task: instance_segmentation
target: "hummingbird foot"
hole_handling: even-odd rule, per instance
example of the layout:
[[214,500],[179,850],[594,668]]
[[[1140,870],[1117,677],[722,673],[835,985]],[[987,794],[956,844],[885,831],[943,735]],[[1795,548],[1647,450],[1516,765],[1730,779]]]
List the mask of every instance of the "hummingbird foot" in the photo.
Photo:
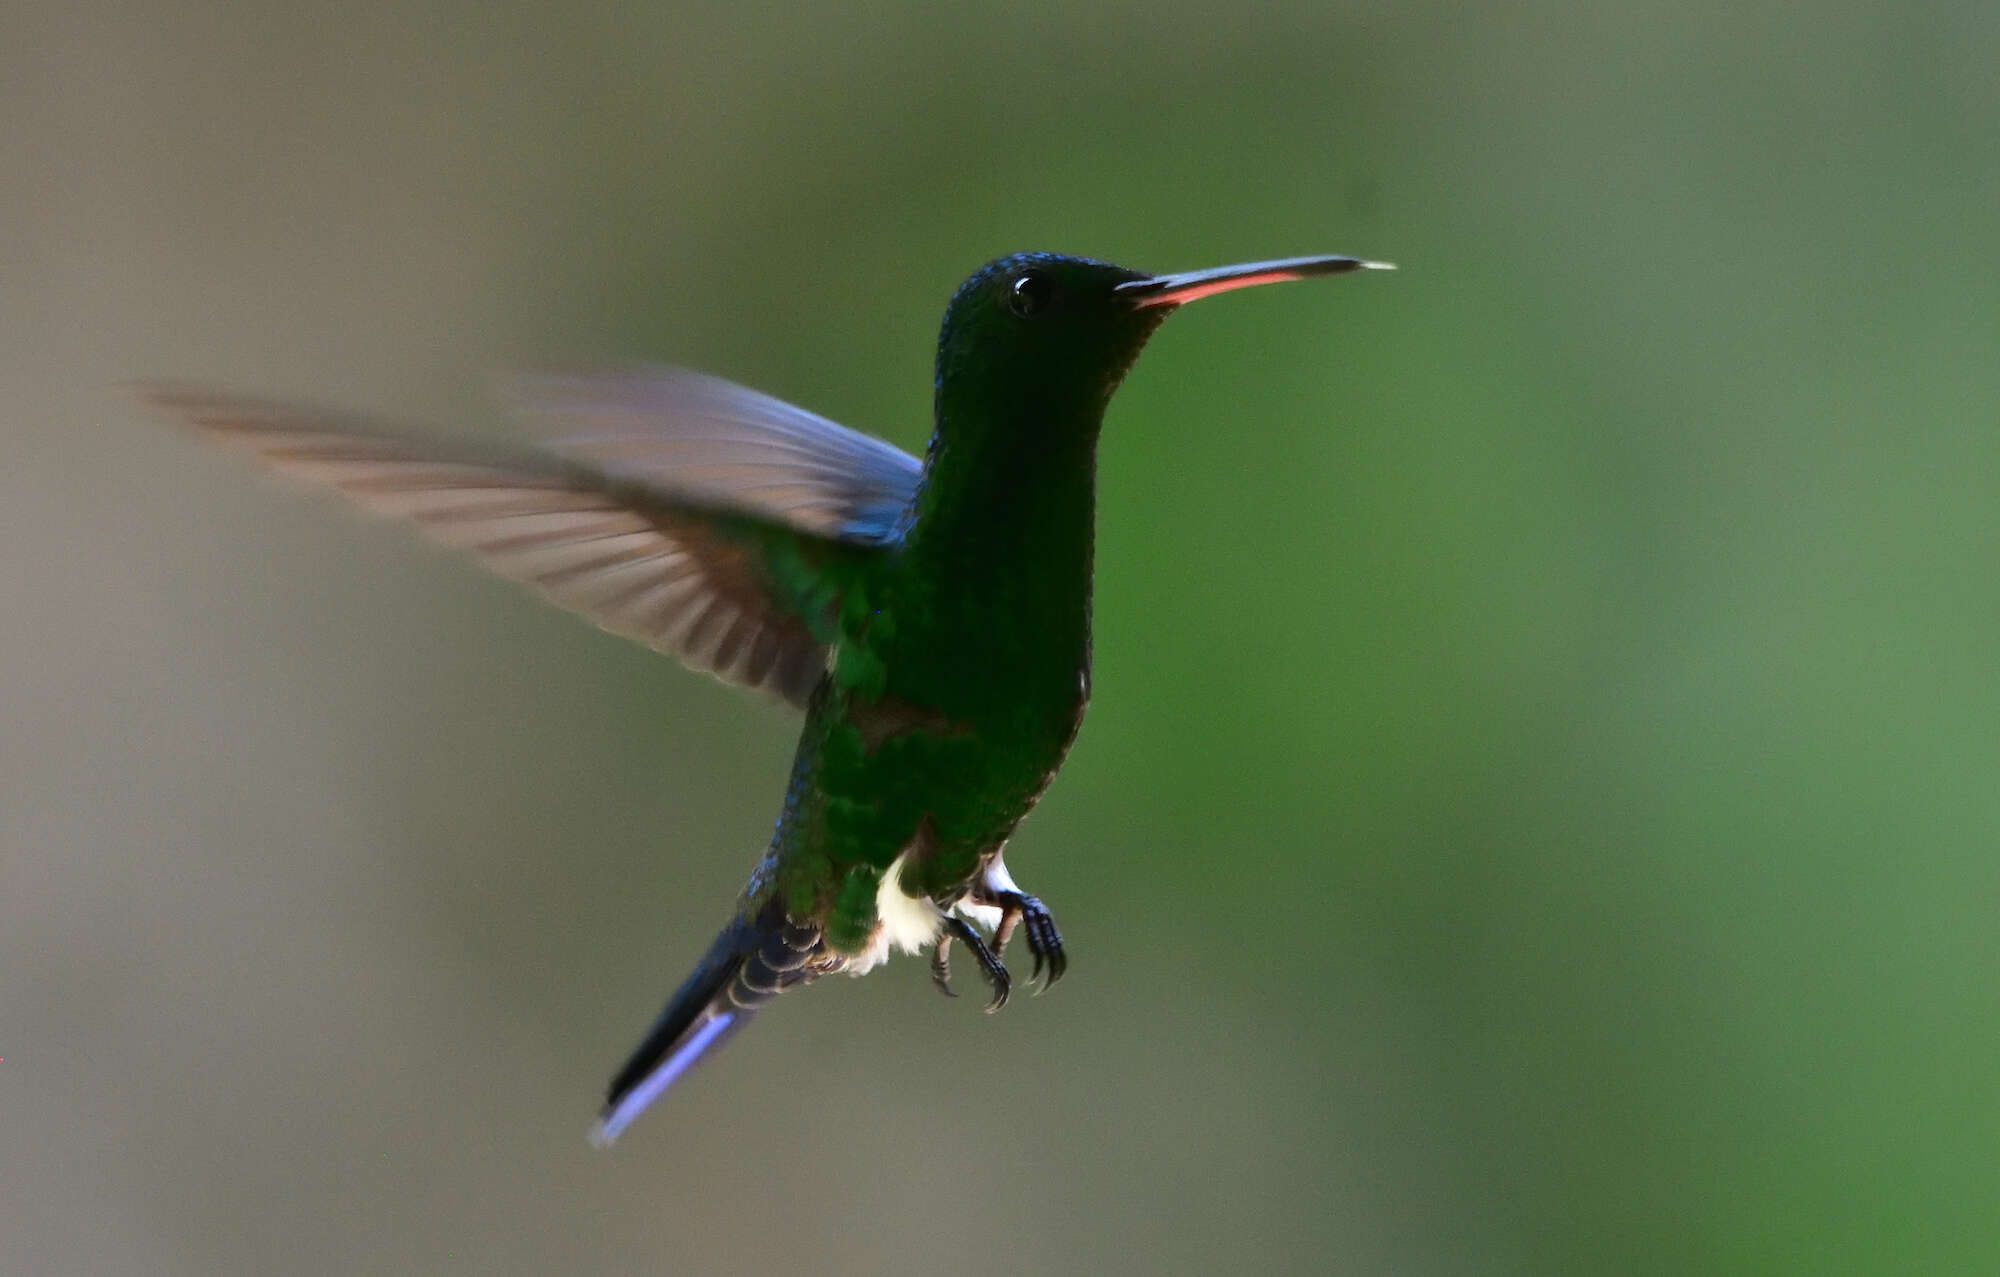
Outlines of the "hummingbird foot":
[[1026,941],[1033,960],[1030,981],[1046,976],[1035,993],[1045,992],[1066,973],[1067,960],[1062,939],[1050,911],[1036,898],[1015,890],[975,894],[976,903],[1001,910],[1000,920],[995,930],[993,949],[1001,954],[1017,927],[1024,928]]
[[1030,980],[1042,979],[1036,994],[1047,991],[1066,972],[1067,960],[1063,942],[1049,909],[1038,899],[1020,890],[1008,871],[1002,853],[995,852],[957,906],[962,911],[980,911],[982,925],[990,925],[992,937],[991,948],[996,955],[1001,955],[1018,927],[1025,927],[1027,943],[1034,962]]
[[967,920],[956,915],[948,915],[944,922],[944,930],[935,943],[931,963],[932,981],[947,996],[957,996],[950,986],[949,948],[955,938],[970,949],[992,988],[992,997],[985,1009],[989,1013],[996,1012],[1007,1003],[1011,992],[1012,978],[994,951]]

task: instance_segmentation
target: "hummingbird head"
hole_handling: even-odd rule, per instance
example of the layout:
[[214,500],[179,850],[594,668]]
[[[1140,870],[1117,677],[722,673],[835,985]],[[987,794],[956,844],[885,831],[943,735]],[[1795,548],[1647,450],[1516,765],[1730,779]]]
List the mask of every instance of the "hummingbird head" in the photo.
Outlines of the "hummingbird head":
[[1152,275],[1093,260],[1049,254],[1019,254],[994,261],[964,281],[947,308],[937,355],[934,426],[918,496],[906,513],[908,529],[928,529],[919,539],[950,557],[991,538],[1000,526],[1032,538],[1039,519],[1067,529],[1051,539],[1088,537],[1098,436],[1109,399],[1161,321],[1185,303],[1233,289],[1379,266],[1349,257],[1300,258],[1168,275]]
[[1036,253],[1004,257],[986,265],[962,284],[947,308],[938,348],[937,387],[942,403],[956,391],[967,391],[986,405],[1015,407],[1008,415],[1018,421],[1023,410],[1042,418],[1073,417],[1077,410],[1102,405],[1168,311],[1138,307],[1117,293],[1118,286],[1146,279],[1142,273],[1088,259]]
[[997,410],[999,419],[1072,433],[1084,426],[1092,436],[1104,406],[1159,324],[1182,304],[1229,290],[1386,265],[1348,257],[1308,257],[1157,276],[1089,259],[1032,252],[1001,258],[983,267],[960,286],[947,308],[938,351],[937,382],[941,426],[956,414],[951,409],[976,403],[984,410],[969,415],[985,417]]

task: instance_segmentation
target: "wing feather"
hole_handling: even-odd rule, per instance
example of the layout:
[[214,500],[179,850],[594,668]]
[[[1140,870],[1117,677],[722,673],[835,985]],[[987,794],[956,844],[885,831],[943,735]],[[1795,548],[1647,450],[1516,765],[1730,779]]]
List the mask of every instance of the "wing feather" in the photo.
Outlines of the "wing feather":
[[891,540],[917,489],[922,464],[900,449],[785,402],[718,378],[678,368],[640,368],[612,374],[531,376],[517,380],[511,395],[527,417],[564,434],[550,445],[563,453],[674,491],[693,490],[821,535],[866,541]]
[[536,379],[538,415],[616,431],[515,453],[381,429],[368,421],[309,408],[181,386],[143,387],[148,402],[279,473],[335,489],[372,512],[408,520],[438,542],[471,553],[493,572],[535,588],[562,606],[717,677],[805,703],[825,663],[826,603],[788,594],[765,555],[774,537],[818,549],[827,559],[879,552],[915,490],[918,465],[908,454],[767,397],[692,373],[652,372],[602,378]]

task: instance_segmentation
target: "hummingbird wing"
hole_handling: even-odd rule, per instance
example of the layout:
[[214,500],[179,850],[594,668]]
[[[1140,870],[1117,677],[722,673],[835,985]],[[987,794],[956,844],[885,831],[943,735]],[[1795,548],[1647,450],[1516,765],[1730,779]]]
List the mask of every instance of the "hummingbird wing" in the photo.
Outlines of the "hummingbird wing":
[[[323,410],[180,386],[143,387],[147,400],[223,443],[240,447],[277,473],[321,483],[374,512],[406,518],[440,543],[471,551],[489,570],[531,586],[597,624],[736,684],[769,690],[803,707],[822,669],[843,584],[892,539],[896,517],[886,514],[896,482],[883,452],[903,457],[912,494],[918,463],[895,450],[825,423],[840,435],[814,436],[798,423],[820,420],[744,390],[730,418],[729,384],[687,374],[698,409],[672,416],[670,397],[656,402],[652,451],[631,440],[572,440],[558,451],[500,448],[380,428],[376,423]],[[564,378],[568,403],[583,403],[583,379]],[[678,378],[652,377],[657,394]]]
[[921,461],[900,449],[783,401],[706,374],[673,367],[642,367],[614,373],[533,375],[517,379],[509,389],[519,411],[537,424],[571,432],[550,442],[556,450],[646,478],[672,490],[693,490],[822,536],[861,541],[890,541],[920,482]]

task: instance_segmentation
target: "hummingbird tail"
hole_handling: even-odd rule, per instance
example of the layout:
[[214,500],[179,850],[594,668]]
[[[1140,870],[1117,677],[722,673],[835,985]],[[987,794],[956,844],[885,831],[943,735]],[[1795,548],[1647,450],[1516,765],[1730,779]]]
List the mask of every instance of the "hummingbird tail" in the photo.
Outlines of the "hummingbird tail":
[[611,1083],[605,1104],[590,1139],[595,1146],[608,1148],[634,1120],[711,1050],[739,1030],[772,996],[810,980],[816,973],[807,964],[821,946],[817,929],[795,927],[772,910],[755,922],[738,918],[726,926]]

